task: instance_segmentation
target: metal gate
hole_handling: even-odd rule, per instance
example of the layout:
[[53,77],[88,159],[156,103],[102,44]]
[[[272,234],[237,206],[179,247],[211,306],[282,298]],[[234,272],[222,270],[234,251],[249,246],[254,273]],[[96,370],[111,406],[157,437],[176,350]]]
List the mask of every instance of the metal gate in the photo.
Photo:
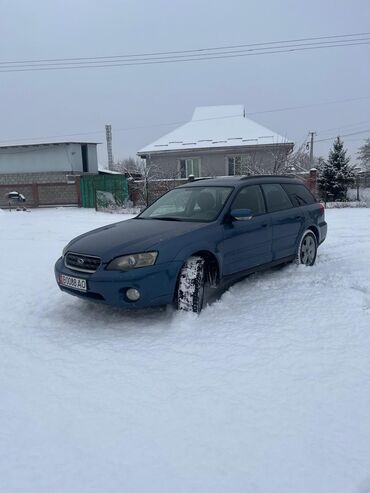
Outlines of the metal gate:
[[81,176],[80,182],[81,198],[81,206],[87,208],[96,208],[96,201],[97,191],[106,192],[110,193],[115,199],[117,203],[124,204],[128,198],[128,186],[126,177],[122,175],[89,175],[85,176]]

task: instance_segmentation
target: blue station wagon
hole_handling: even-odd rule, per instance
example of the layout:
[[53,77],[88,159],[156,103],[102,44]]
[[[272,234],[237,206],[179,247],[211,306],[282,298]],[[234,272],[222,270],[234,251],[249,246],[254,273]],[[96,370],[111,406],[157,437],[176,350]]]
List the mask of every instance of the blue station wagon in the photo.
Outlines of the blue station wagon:
[[299,179],[274,175],[272,176],[232,177],[195,180],[169,191],[136,217],[88,232],[72,240],[64,249],[62,257],[57,260],[55,267],[56,280],[62,291],[86,299],[123,307],[138,308],[172,304],[178,309],[199,313],[203,306],[205,289],[227,286],[253,272],[292,261],[311,266],[315,263],[318,247],[325,239],[328,230],[323,207]]

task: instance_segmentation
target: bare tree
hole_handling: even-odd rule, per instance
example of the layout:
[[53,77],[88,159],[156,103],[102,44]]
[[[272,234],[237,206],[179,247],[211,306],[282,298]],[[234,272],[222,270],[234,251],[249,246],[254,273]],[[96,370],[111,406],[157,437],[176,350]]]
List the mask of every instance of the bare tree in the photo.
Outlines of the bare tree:
[[125,158],[114,163],[113,168],[114,171],[117,171],[123,174],[130,175],[141,175],[143,164],[142,165],[142,160],[136,157],[135,157],[129,156],[131,157]]
[[[277,174],[283,172],[288,167],[289,161],[292,151],[288,150],[286,146],[280,145],[273,147],[267,151],[262,151],[258,149],[252,149],[248,151],[248,153],[240,157],[240,163],[235,163],[235,167],[238,166],[240,170],[240,174],[260,175],[265,174]],[[270,159],[266,163],[266,152],[269,152],[272,159],[272,164]]]
[[269,152],[272,157],[273,161],[272,171],[271,169],[272,174],[278,174],[284,171],[287,166],[289,156],[292,152],[292,150],[283,145],[278,145],[271,148]]
[[364,144],[360,147],[358,153],[357,152],[358,159],[361,165],[366,171],[370,171],[370,137],[366,139]]
[[[285,162],[279,171],[288,172],[292,172],[296,171],[300,172],[305,171],[309,171],[310,167],[310,162],[309,155],[306,149],[306,145],[304,142],[301,146],[296,149],[294,148],[287,154]],[[320,159],[315,158],[315,162],[319,163]]]
[[168,191],[176,187],[179,183],[179,174],[177,169],[173,169],[171,173],[167,169],[165,173],[158,164],[151,162],[148,164],[144,159],[130,157],[115,164],[115,169],[125,174],[129,182],[129,188],[130,194],[135,204],[146,206],[150,205],[154,200]]

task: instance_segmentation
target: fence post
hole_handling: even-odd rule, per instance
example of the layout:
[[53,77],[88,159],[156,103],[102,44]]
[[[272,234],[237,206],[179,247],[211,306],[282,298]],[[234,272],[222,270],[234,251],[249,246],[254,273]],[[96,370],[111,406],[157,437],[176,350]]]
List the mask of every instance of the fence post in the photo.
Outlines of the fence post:
[[81,193],[80,184],[80,179],[81,177],[79,175],[75,177],[75,184],[77,196],[77,201],[78,207],[82,207]]

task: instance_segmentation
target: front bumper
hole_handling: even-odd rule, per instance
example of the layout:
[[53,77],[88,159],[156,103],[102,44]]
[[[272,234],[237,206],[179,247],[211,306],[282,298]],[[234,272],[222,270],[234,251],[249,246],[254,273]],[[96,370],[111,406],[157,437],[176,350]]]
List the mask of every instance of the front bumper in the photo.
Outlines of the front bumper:
[[[173,303],[178,273],[181,267],[181,262],[170,262],[131,270],[126,272],[114,271],[107,271],[102,265],[95,273],[89,274],[77,271],[67,268],[64,264],[62,257],[57,260],[55,267],[55,275],[59,288],[63,291],[83,299],[129,308],[141,308],[169,304]],[[82,292],[59,285],[59,278],[60,274],[86,279],[87,283],[87,292]],[[126,292],[130,288],[134,288],[140,291],[140,299],[134,302],[127,299]]]

